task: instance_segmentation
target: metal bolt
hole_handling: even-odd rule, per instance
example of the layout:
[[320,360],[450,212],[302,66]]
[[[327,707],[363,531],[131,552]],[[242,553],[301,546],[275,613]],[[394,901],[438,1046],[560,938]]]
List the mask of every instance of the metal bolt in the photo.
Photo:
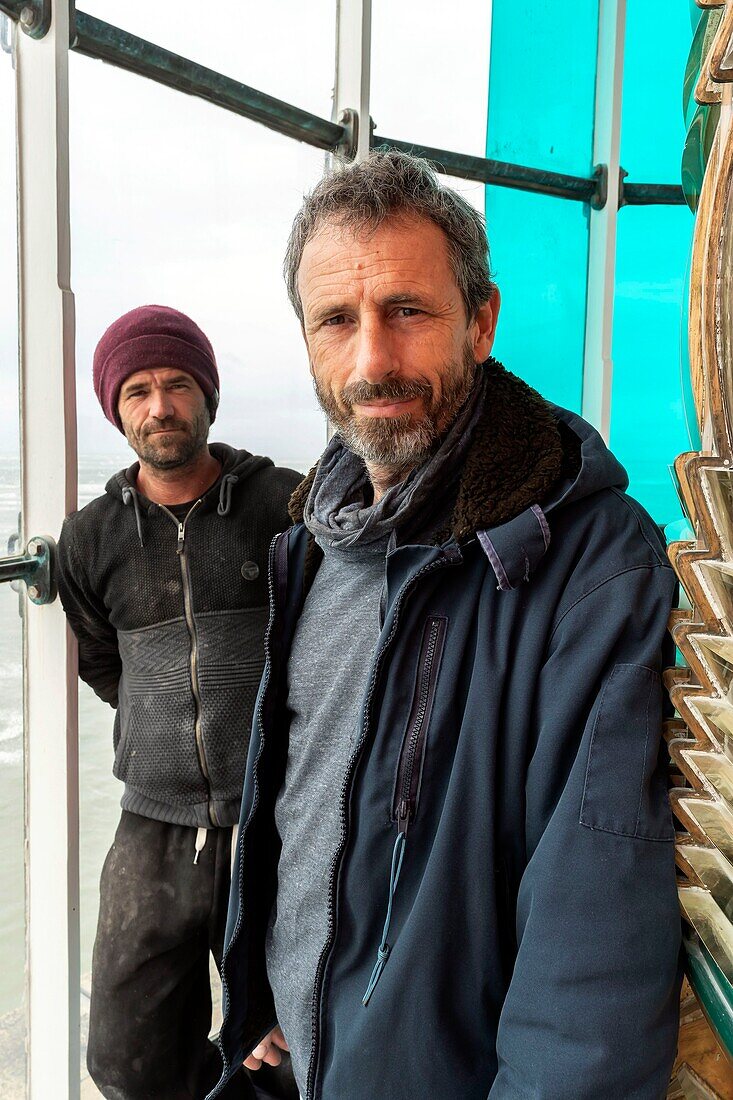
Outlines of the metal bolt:
[[42,552],[42,545],[39,541],[34,539],[29,542],[27,547],[28,553],[32,556],[40,556]]
[[35,9],[30,6],[26,6],[21,10],[20,17],[20,23],[24,30],[30,30],[36,22],[37,17]]
[[37,585],[28,586],[27,591],[28,597],[32,600],[37,600],[40,596],[40,590]]

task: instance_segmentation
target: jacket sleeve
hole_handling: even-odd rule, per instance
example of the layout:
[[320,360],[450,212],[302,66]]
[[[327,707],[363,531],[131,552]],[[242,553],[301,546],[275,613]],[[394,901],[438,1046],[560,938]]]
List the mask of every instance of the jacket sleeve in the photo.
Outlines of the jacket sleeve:
[[118,686],[121,673],[121,663],[116,632],[110,623],[102,601],[92,591],[75,544],[72,526],[67,518],[64,523],[57,547],[56,563],[59,594],[69,623],[78,641],[79,661],[79,675],[95,692],[100,698],[116,709],[118,703]]
[[661,1100],[666,1094],[677,1042],[680,965],[680,918],[675,884],[673,826],[666,790],[665,753],[660,750],[662,653],[675,584],[673,572],[663,564],[626,569],[578,598],[556,625],[536,690],[536,739],[526,773],[526,865],[515,875],[517,958],[500,1019],[497,1041],[498,1069],[489,1100],[593,1100],[612,1096],[632,1100]]

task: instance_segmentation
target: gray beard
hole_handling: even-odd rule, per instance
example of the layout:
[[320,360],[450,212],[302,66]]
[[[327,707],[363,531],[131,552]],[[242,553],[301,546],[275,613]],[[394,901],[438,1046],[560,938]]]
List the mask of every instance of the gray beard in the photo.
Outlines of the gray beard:
[[[444,378],[444,390],[439,404],[432,402],[424,414],[417,420],[412,414],[389,418],[357,418],[352,411],[344,413],[330,391],[322,390],[313,374],[315,392],[321,407],[337,430],[345,446],[367,463],[377,466],[399,470],[415,467],[425,459],[440,441],[473,388],[476,376],[476,364],[470,349],[466,348],[463,363],[452,365]],[[381,388],[378,384],[373,387],[375,397],[409,397],[425,390],[424,384],[411,387],[411,383],[387,382]]]

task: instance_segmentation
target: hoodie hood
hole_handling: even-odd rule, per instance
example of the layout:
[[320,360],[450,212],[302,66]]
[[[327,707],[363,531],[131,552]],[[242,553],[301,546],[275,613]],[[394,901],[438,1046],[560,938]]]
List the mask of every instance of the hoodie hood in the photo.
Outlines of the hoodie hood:
[[[438,542],[454,541],[460,545],[477,538],[496,573],[499,589],[509,589],[528,579],[550,547],[552,513],[600,490],[612,488],[623,490],[629,485],[625,470],[608,449],[598,432],[578,415],[550,403],[492,357],[482,365],[488,376],[484,409],[476,425],[461,476],[456,502],[449,525],[436,537]],[[316,466],[296,489],[289,504],[292,521],[299,522],[315,476]]]
[[[222,443],[211,443],[209,447],[210,453],[221,463],[221,473],[218,479],[202,496],[202,508],[217,506],[218,515],[226,516],[230,510],[233,491],[255,473],[274,464],[270,458],[253,455],[245,450],[239,450]],[[137,477],[140,467],[139,461],[113,475],[105,486],[106,492],[126,505],[133,505],[140,544],[144,546],[142,515],[159,506],[140,493],[137,487]]]

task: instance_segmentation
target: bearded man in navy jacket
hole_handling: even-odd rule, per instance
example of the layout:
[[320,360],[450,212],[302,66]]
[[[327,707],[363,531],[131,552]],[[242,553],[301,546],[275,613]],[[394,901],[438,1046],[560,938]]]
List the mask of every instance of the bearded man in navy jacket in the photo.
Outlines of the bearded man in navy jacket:
[[675,583],[658,528],[626,491],[627,475],[589,423],[545,400],[490,357],[499,309],[482,219],[421,162],[397,153],[378,153],[321,180],[296,217],[285,262],[289,296],[300,320],[318,398],[338,432],[290,502],[294,527],[277,538],[271,558],[271,604],[265,669],[255,710],[223,967],[226,1014],[221,1039],[225,1070],[214,1097],[242,1063],[253,1071],[290,1049],[295,1080],[304,1100],[658,1100],[665,1095],[676,1046],[680,940],[671,821],[660,742],[663,650]]

